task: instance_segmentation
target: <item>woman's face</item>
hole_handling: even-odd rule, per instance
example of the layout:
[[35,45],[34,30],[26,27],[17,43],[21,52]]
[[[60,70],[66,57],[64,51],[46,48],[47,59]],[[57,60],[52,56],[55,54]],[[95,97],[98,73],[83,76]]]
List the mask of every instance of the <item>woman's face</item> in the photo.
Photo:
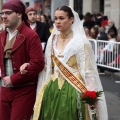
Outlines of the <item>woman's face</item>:
[[41,21],[41,17],[38,15],[37,14],[36,20],[40,22]]
[[41,22],[46,22],[45,18],[42,14],[41,18]]
[[67,12],[65,12],[61,10],[57,10],[55,13],[54,20],[55,18],[55,24],[58,30],[58,31],[63,32],[67,31],[71,29],[72,21],[73,23],[73,18],[71,18],[73,17],[69,18]]
[[94,36],[95,32],[93,28],[92,27],[90,31],[91,33],[92,34],[93,34]]

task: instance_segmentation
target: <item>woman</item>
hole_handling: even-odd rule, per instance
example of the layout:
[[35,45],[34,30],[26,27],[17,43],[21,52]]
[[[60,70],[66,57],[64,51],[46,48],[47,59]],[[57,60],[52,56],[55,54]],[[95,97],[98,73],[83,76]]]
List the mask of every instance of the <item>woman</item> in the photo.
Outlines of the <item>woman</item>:
[[44,14],[42,15],[41,16],[41,22],[46,23],[50,29],[50,25],[49,25],[47,16]]
[[[36,101],[35,106],[33,120],[59,120],[57,119],[64,120],[92,120],[91,117],[91,112],[88,106],[84,106],[83,102],[81,100],[80,95],[81,91],[85,92],[86,88],[89,90],[94,90],[98,91],[103,89],[102,88],[98,75],[95,62],[91,46],[85,35],[84,31],[83,26],[80,22],[78,15],[75,11],[71,10],[71,8],[66,6],[61,6],[63,7],[58,8],[55,13],[55,25],[52,33],[48,41],[48,42],[45,55],[46,61],[46,67],[44,71],[39,75],[38,92]],[[100,99],[102,99],[97,102],[97,106],[99,111],[99,120],[108,120],[107,115],[106,105],[104,95],[103,93]],[[27,66],[23,65],[20,69],[23,74],[25,73],[24,69]],[[76,83],[76,79],[78,84],[74,83],[74,79],[73,81],[70,80],[75,77],[76,77],[75,81]],[[78,88],[82,86],[84,87],[81,89]],[[81,86],[77,86],[80,84],[81,82]],[[65,71],[68,70],[67,72]]]
[[38,13],[36,19],[38,22],[41,22],[41,17]]
[[90,34],[91,38],[96,40],[98,36],[98,26],[93,26],[90,31]]

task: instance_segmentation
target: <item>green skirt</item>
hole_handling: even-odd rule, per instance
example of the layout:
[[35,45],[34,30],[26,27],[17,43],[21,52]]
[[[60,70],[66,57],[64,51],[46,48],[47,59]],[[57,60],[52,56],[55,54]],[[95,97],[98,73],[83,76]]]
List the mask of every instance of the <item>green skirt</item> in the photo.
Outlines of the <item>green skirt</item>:
[[81,118],[79,113],[81,110],[82,107],[82,116],[83,116],[85,116],[83,114],[84,108],[84,104],[80,105],[81,107],[78,106],[77,99],[78,93],[74,87],[66,81],[64,83],[61,89],[58,88],[58,79],[57,79],[54,81],[51,80],[45,89],[42,101],[41,111],[40,113],[39,120],[82,120],[86,120],[84,119],[86,118],[82,117],[82,119]]

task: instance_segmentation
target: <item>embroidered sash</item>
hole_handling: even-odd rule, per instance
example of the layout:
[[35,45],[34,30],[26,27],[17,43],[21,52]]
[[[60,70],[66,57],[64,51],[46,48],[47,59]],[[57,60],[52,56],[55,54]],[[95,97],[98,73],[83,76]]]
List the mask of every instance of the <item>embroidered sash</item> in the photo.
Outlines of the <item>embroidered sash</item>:
[[[52,55],[52,58],[56,64],[60,71],[65,77],[68,81],[68,82],[72,83],[72,84],[75,88],[81,92],[83,92],[87,91],[87,89],[83,83],[82,84],[82,79],[81,81],[70,71],[68,71],[70,70],[66,68],[59,60],[55,55]],[[82,77],[81,76],[81,78],[82,78]]]

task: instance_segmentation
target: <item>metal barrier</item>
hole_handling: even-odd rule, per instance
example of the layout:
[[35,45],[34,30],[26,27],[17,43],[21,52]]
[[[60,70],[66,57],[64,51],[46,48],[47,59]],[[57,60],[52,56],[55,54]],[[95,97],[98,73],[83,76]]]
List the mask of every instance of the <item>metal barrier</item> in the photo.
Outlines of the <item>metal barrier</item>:
[[89,40],[91,44],[95,55],[95,59],[98,66],[104,67],[108,69],[111,69],[120,71],[120,42],[108,41],[99,40],[89,39]]

